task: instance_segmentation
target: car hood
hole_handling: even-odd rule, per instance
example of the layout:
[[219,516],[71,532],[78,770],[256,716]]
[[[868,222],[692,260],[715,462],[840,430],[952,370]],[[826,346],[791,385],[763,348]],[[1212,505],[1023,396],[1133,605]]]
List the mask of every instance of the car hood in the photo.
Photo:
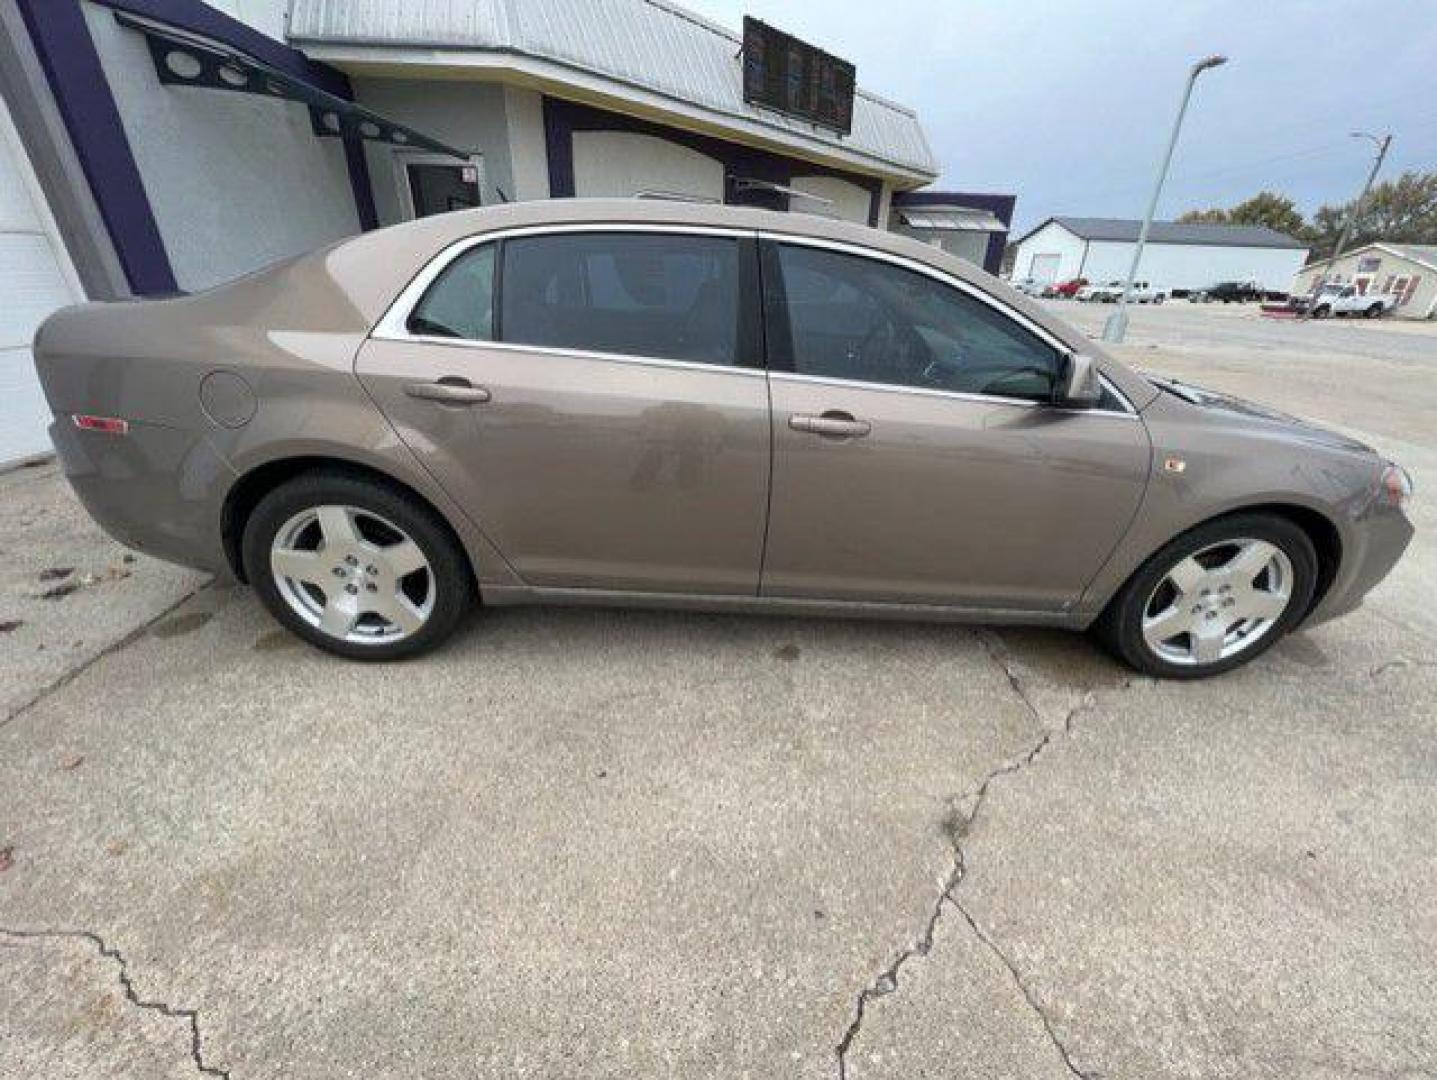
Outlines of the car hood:
[[1239,397],[1144,372],[1144,377],[1161,389],[1195,407],[1223,414],[1229,418],[1246,419],[1263,426],[1281,428],[1292,437],[1315,446],[1344,451],[1375,453],[1374,449],[1358,440],[1305,420]]

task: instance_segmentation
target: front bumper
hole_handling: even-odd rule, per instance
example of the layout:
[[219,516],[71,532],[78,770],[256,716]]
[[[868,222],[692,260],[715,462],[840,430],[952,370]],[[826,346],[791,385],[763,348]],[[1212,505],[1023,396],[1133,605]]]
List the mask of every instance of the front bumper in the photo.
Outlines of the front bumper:
[[1305,620],[1304,625],[1310,627],[1351,612],[1360,606],[1366,595],[1387,576],[1402,556],[1415,533],[1414,526],[1400,510],[1375,503],[1354,523],[1348,537],[1337,574],[1325,594]]
[[127,546],[164,560],[208,571],[227,578],[230,572],[222,544],[217,493],[228,488],[232,470],[206,440],[186,430],[132,421],[126,434],[118,435],[78,429],[69,415],[60,415],[48,429],[64,473],[85,509],[108,534]]

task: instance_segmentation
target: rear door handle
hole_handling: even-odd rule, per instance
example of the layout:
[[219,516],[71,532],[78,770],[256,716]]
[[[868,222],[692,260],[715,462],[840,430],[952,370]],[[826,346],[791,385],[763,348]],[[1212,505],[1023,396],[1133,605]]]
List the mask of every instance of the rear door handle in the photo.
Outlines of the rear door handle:
[[831,410],[817,416],[798,414],[791,415],[788,421],[789,427],[795,431],[810,433],[832,438],[861,438],[871,433],[871,425],[868,421],[854,418],[851,414],[836,410]]
[[404,385],[404,392],[409,396],[414,398],[458,405],[467,405],[487,403],[492,399],[489,389],[472,385],[467,379],[447,377],[433,382],[411,383]]

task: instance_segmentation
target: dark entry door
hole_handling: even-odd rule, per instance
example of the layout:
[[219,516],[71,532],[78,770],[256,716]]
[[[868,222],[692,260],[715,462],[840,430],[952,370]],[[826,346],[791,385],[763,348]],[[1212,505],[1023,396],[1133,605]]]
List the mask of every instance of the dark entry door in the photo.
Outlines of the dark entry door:
[[410,163],[406,168],[415,218],[480,206],[480,199],[477,166],[472,164],[450,164]]

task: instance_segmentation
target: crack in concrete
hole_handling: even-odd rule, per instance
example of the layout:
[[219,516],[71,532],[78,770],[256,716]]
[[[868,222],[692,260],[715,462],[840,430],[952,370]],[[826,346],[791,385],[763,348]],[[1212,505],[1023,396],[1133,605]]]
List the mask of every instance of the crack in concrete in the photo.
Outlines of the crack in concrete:
[[1373,667],[1369,672],[1369,678],[1379,678],[1391,671],[1412,668],[1416,669],[1427,668],[1437,668],[1437,661],[1414,659],[1400,657]]
[[89,943],[105,958],[113,961],[119,966],[118,979],[127,1000],[137,1008],[155,1012],[169,1018],[185,1021],[189,1028],[189,1054],[199,1074],[231,1080],[228,1071],[208,1064],[204,1061],[198,1010],[176,1007],[164,1002],[147,1000],[140,997],[129,974],[129,963],[119,950],[111,947],[98,934],[84,930],[27,930],[0,927],[0,935],[25,940],[77,940]]
[[955,896],[967,872],[967,860],[962,841],[978,818],[992,784],[1000,778],[1020,772],[1033,764],[1059,735],[1071,736],[1077,715],[1094,704],[1091,692],[1067,711],[1060,726],[1049,728],[1029,693],[1005,643],[996,632],[984,630],[975,634],[988,656],[1003,673],[1012,689],[1044,733],[1028,750],[989,772],[977,787],[950,799],[950,812],[944,827],[953,850],[953,866],[943,883],[920,937],[902,950],[886,968],[859,993],[849,1025],[835,1048],[838,1080],[847,1080],[847,1057],[862,1028],[869,1003],[898,990],[900,969],[915,957],[926,958],[932,949],[935,932],[945,904],[953,906],[980,942],[990,950],[1008,972],[1020,994],[1038,1018],[1048,1038],[1070,1074],[1078,1080],[1096,1080],[1097,1073],[1089,1074],[1078,1067],[1038,998],[1022,978],[1016,966]]
[[146,635],[160,621],[213,585],[213,579],[206,579],[151,617],[76,666],[66,670],[0,720],[0,728],[4,728],[18,719],[55,693],[77,679],[87,671],[106,658],[123,650]]

